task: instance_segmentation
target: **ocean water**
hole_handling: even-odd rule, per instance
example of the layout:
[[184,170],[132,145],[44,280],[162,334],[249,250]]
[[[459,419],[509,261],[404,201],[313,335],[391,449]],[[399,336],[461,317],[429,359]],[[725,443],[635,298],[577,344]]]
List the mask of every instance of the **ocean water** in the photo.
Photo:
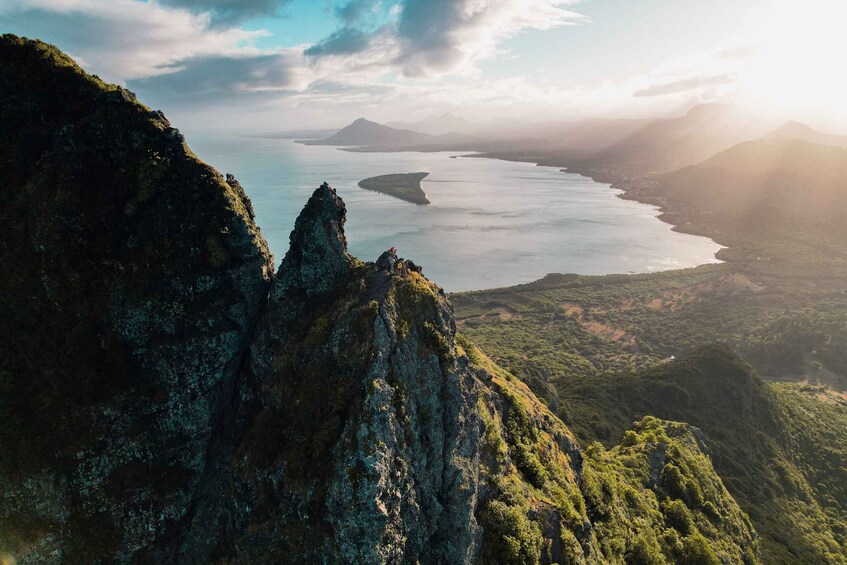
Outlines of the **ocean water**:
[[[314,189],[326,180],[347,203],[346,235],[351,253],[363,260],[375,260],[381,252],[395,245],[400,256],[412,259],[422,267],[425,274],[449,292],[500,287],[530,282],[550,273],[604,274],[649,272],[694,266],[715,261],[714,254],[721,247],[707,238],[673,232],[671,226],[658,220],[655,207],[617,198],[617,191],[605,184],[551,167],[481,158],[463,158],[453,153],[352,153],[329,147],[300,145],[291,140],[189,137],[194,152],[221,171],[235,174],[251,198],[261,230],[275,256],[277,267],[288,247],[288,237],[297,215]],[[421,184],[432,205],[420,206],[357,187],[358,181],[376,174],[430,172]]]

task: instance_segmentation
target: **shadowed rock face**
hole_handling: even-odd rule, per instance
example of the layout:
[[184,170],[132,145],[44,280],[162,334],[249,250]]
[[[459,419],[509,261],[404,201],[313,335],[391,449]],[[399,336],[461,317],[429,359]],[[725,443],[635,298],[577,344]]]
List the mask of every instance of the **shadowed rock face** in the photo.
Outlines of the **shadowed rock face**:
[[307,296],[315,296],[327,292],[349,276],[353,259],[348,255],[343,229],[346,213],[345,207],[335,192],[327,183],[323,183],[314,193],[297,219],[290,237],[290,246],[279,272],[279,282],[276,286],[276,290],[291,292],[297,290]]
[[[569,430],[521,383],[456,334],[452,308],[440,288],[425,278],[413,263],[397,259],[365,264],[346,253],[344,203],[326,182],[314,192],[295,224],[290,247],[275,278],[269,276],[271,260],[242,187],[196,160],[160,114],[150,112],[125,91],[99,83],[50,46],[3,35],[0,52],[0,126],[10,134],[0,140],[0,170],[8,182],[2,184],[0,260],[10,268],[0,274],[0,454],[0,555],[10,553],[23,562],[69,562],[514,563],[613,562],[661,550],[672,560],[716,557],[734,563],[755,553],[756,535],[714,472],[688,426],[648,419],[635,426],[616,449],[581,452]],[[67,100],[60,108],[52,102],[57,91]]]
[[[93,561],[100,555],[129,556],[175,531],[186,512],[206,466],[206,454],[234,388],[244,353],[265,299],[271,273],[271,257],[250,213],[249,201],[233,178],[228,181],[193,156],[164,117],[139,104],[129,92],[108,86],[85,74],[63,55],[47,45],[4,35],[0,41],[0,176],[0,222],[4,225],[0,253],[4,272],[0,279],[0,381],[3,429],[0,433],[0,463],[4,476],[0,510],[11,538],[22,524],[41,525],[47,532],[38,551],[48,554],[60,548],[68,561]],[[18,560],[30,561],[25,551]]]
[[[224,536],[209,520],[197,520],[187,552],[198,561],[219,555],[250,560],[280,560],[376,563],[419,559],[429,562],[465,563],[473,559],[480,534],[473,517],[476,495],[478,446],[483,427],[476,411],[477,383],[455,351],[453,314],[439,289],[418,275],[405,281],[371,264],[354,263],[347,253],[343,230],[344,207],[334,190],[325,184],[315,191],[298,219],[291,237],[292,247],[280,267],[264,317],[251,348],[250,379],[257,383],[261,404],[252,414],[232,467],[221,479],[220,493],[241,492],[244,498],[216,497],[209,502],[209,514],[229,518]],[[249,514],[243,511],[244,499],[252,502]],[[195,553],[211,544],[210,554]]]

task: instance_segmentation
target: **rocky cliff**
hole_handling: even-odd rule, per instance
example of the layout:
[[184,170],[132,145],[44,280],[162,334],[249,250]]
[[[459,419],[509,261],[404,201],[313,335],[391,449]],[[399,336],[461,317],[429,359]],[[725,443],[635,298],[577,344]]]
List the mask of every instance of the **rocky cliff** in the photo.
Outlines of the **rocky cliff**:
[[5,36],[0,41],[0,126],[9,134],[0,140],[1,210],[0,336],[0,551],[23,562],[584,563],[735,563],[755,560],[757,535],[715,473],[698,429],[648,417],[627,431],[618,447],[580,449],[569,430],[518,380],[457,334],[449,300],[413,263],[387,253],[372,264],[359,261],[346,252],[343,200],[326,183],[315,191],[295,224],[289,249],[276,275],[247,198],[239,184],[198,161],[163,117],[138,103],[130,93],[85,74],[69,59],[46,44]]
[[0,243],[0,403],[0,468],[3,474],[0,508],[3,539],[28,563],[37,554],[81,563],[109,555],[123,560],[175,533],[186,515],[207,464],[207,454],[233,392],[246,350],[265,300],[272,269],[271,257],[254,221],[250,203],[239,185],[198,160],[163,115],[139,104],[131,93],[83,73],[70,59],[48,45],[6,35],[0,39],[0,157],[0,222],[4,226]]

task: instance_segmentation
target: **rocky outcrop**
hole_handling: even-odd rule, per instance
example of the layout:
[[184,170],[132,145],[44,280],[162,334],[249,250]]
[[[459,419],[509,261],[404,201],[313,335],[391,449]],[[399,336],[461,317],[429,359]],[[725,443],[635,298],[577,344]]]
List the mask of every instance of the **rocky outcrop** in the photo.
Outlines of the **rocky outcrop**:
[[[161,114],[148,111],[127,92],[98,82],[49,46],[4,35],[0,44],[0,101],[4,106],[0,169],[10,181],[2,186],[2,264],[16,266],[0,274],[0,395],[0,551],[24,562],[349,563],[600,563],[630,561],[738,562],[755,557],[756,535],[719,480],[690,427],[651,419],[638,423],[614,450],[580,449],[569,430],[520,382],[456,333],[452,309],[442,290],[423,276],[419,267],[389,251],[375,263],[360,262],[346,252],[344,202],[326,182],[314,192],[294,225],[290,248],[273,278],[269,255],[242,187],[195,159]],[[65,104],[54,105],[51,92],[65,93]]]
[[0,41],[0,171],[2,175],[0,259],[4,267],[0,282],[0,419],[4,422],[0,437],[2,543],[12,544],[21,563],[57,555],[70,562],[93,562],[106,555],[124,561],[176,534],[205,472],[207,454],[235,388],[243,357],[265,299],[271,274],[271,257],[250,212],[249,201],[232,177],[228,180],[196,158],[163,116],[139,104],[128,92],[85,74],[67,57],[45,44],[4,35]]
[[[421,270],[389,249],[374,263],[362,263],[348,256],[343,231],[343,202],[326,183],[315,191],[295,224],[290,250],[278,272],[241,381],[254,383],[256,398],[245,398],[240,438],[223,457],[208,496],[196,502],[198,510],[181,547],[181,560],[193,562],[394,563],[603,563],[661,556],[676,561],[755,559],[756,535],[714,472],[696,428],[649,418],[628,431],[621,445],[608,452],[597,446],[583,454],[568,429],[521,382],[489,361],[477,348],[456,334],[452,310],[441,289],[420,275]],[[344,273],[324,280],[321,291],[308,294],[298,283],[304,273]],[[333,250],[306,254],[293,250],[307,232],[313,249]]]
[[[451,351],[454,326],[450,309],[439,290],[422,277],[402,279],[373,265],[353,261],[347,254],[343,231],[344,206],[333,189],[325,184],[315,191],[298,219],[291,237],[292,247],[280,267],[263,320],[251,349],[249,378],[258,385],[261,405],[253,414],[221,493],[242,492],[245,498],[234,499],[225,494],[210,503],[216,515],[228,517],[223,537],[215,522],[199,521],[192,536],[205,541],[191,544],[190,553],[215,538],[211,553],[193,556],[202,561],[215,554],[257,562],[278,560],[377,563],[418,559],[427,562],[469,562],[474,556],[479,532],[473,520],[478,446],[481,429],[476,411],[477,384]],[[308,240],[310,253],[296,247]],[[244,499],[253,502],[249,512],[244,512]]]
[[305,297],[319,296],[334,288],[349,276],[352,266],[352,259],[347,253],[343,229],[346,214],[346,210],[334,190],[325,182],[312,196],[296,222],[290,238],[290,246],[279,273],[280,279],[275,288],[277,294],[297,292]]

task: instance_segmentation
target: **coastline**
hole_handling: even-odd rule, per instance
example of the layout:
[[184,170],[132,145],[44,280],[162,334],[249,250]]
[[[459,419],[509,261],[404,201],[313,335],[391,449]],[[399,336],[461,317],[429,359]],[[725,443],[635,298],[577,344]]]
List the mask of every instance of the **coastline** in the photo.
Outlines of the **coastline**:
[[651,194],[650,190],[656,187],[656,175],[628,175],[619,171],[582,169],[568,165],[566,161],[526,152],[517,155],[506,152],[481,152],[464,155],[460,157],[498,159],[508,161],[533,163],[537,166],[557,167],[563,172],[572,173],[588,178],[597,183],[608,184],[609,188],[618,190],[615,197],[657,207],[659,213],[656,218],[671,226],[672,231],[708,238],[722,247],[715,254],[715,258],[723,262],[736,260],[732,253],[737,250],[728,235],[722,230],[695,222],[690,211],[681,206],[674,206],[661,196]]
[[726,232],[716,227],[697,222],[692,211],[682,206],[672,204],[662,197],[651,193],[651,189],[656,187],[656,174],[638,174],[630,175],[620,171],[585,169],[575,167],[567,161],[581,155],[578,151],[569,156],[542,149],[494,150],[463,144],[461,146],[411,146],[394,148],[373,146],[338,146],[339,150],[350,152],[371,153],[417,152],[422,153],[445,152],[463,152],[458,157],[494,159],[512,162],[532,163],[537,166],[554,167],[564,172],[572,173],[588,178],[597,183],[608,184],[610,188],[618,190],[615,197],[657,207],[659,212],[656,217],[661,221],[671,226],[671,230],[680,233],[708,238],[721,247],[713,256],[720,262],[726,262],[746,259],[745,254],[738,249],[738,242]]
[[429,205],[430,203],[425,192],[421,186],[421,181],[430,174],[426,172],[415,172],[413,173],[398,173],[374,176],[359,181],[358,186],[363,189],[387,195],[417,205]]

